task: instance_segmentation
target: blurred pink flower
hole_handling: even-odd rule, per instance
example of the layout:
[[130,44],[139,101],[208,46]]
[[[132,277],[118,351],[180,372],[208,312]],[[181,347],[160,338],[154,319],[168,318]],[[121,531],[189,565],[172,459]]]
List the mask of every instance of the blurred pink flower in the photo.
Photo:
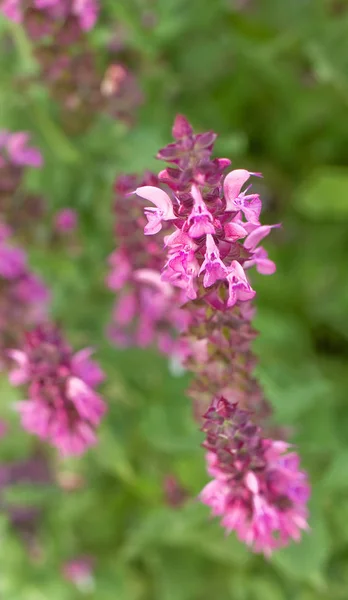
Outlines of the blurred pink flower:
[[73,232],[76,228],[78,223],[78,216],[75,210],[68,208],[66,208],[61,210],[56,214],[55,219],[55,227],[58,232],[63,233]]
[[9,350],[10,356],[16,364],[10,373],[10,380],[13,385],[28,384],[28,399],[18,403],[17,407],[24,429],[48,441],[59,450],[62,456],[83,454],[88,447],[97,443],[95,432],[106,410],[105,403],[94,390],[104,377],[100,367],[90,359],[91,351],[87,349],[74,354],[64,340],[57,327],[51,324],[38,327],[27,334],[22,350]]

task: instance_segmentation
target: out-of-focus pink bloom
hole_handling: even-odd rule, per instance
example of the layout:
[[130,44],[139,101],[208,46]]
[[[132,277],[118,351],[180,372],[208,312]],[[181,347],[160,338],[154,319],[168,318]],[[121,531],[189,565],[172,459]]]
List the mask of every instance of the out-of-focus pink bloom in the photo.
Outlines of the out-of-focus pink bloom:
[[106,405],[94,389],[103,379],[103,374],[98,365],[90,359],[91,350],[86,349],[74,355],[56,327],[50,324],[38,327],[26,335],[26,339],[23,349],[10,351],[10,355],[17,365],[10,373],[10,380],[13,385],[28,383],[28,399],[18,403],[17,408],[21,416],[22,426],[28,431],[48,441],[59,450],[62,456],[83,454],[89,446],[96,444],[95,429],[99,424],[106,410]]
[[20,23],[22,18],[21,4],[21,0],[2,0],[0,6],[0,10],[4,15],[8,19],[16,23]]
[[97,386],[103,382],[105,378],[105,375],[96,361],[91,360],[91,356],[93,353],[93,349],[89,348],[86,348],[75,353],[72,357],[72,374],[84,381],[88,385],[93,388],[97,387]]
[[73,231],[76,229],[78,222],[78,216],[75,210],[69,208],[65,208],[58,212],[55,217],[55,226],[57,231],[61,233],[68,233]]
[[122,288],[131,275],[132,271],[131,264],[123,251],[115,250],[109,257],[108,261],[111,269],[106,281],[108,286],[111,290],[118,290]]
[[31,167],[38,168],[42,166],[43,162],[42,156],[39,150],[28,145],[29,141],[29,134],[25,132],[21,132],[11,133],[3,129],[0,133],[0,158],[2,155],[2,160],[5,160],[9,163],[19,167],[29,166]]
[[98,16],[99,10],[99,5],[98,0],[73,0],[72,5],[72,11],[74,15],[78,17],[80,25],[82,30],[87,31],[93,28],[96,22]]
[[26,254],[22,249],[8,246],[5,244],[0,242],[0,276],[4,278],[9,280],[18,278],[25,273],[26,269]]
[[92,591],[94,587],[94,582],[93,573],[94,561],[93,557],[87,556],[81,556],[66,562],[62,567],[62,574],[64,578],[74,584],[79,589],[82,591]]
[[291,539],[298,541],[301,536],[301,531],[308,529],[307,519],[308,513],[306,506],[310,491],[306,474],[299,469],[299,459],[296,453],[288,452],[289,444],[262,438],[260,430],[251,423],[247,413],[228,403],[224,398],[215,401],[205,416],[206,421],[203,428],[207,433],[206,447],[210,450],[207,455],[208,471],[214,478],[203,490],[200,495],[201,501],[211,507],[213,516],[221,516],[221,525],[229,531],[234,530],[239,538],[253,548],[254,552],[261,552],[268,556],[275,550],[288,544]]

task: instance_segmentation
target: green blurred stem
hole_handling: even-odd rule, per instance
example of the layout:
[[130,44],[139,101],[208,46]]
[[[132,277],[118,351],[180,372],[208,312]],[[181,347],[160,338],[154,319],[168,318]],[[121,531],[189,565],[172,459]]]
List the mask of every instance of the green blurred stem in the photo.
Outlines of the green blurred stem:
[[[27,108],[37,125],[42,135],[45,139],[51,149],[56,155],[58,159],[64,162],[71,163],[80,161],[80,155],[76,147],[70,141],[59,127],[55,123],[41,102],[37,102],[34,94],[29,92],[28,104]],[[32,47],[21,27],[15,23],[9,22],[8,25],[21,61],[23,71],[32,72],[36,69],[36,65],[32,55]]]

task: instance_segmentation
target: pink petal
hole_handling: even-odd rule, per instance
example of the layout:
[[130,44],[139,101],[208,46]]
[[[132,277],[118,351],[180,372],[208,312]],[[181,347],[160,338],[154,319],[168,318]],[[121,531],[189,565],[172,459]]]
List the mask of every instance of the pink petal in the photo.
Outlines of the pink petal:
[[233,202],[238,196],[244,183],[248,180],[251,174],[250,172],[244,169],[239,169],[231,171],[225,178],[223,185],[224,193],[228,209],[229,207],[229,203]]
[[278,224],[276,225],[266,225],[258,227],[251,232],[246,239],[244,243],[245,248],[249,250],[254,250],[260,241],[268,235],[273,228],[281,226]]
[[136,189],[135,192],[137,195],[151,202],[158,208],[162,211],[164,220],[176,219],[173,210],[173,206],[170,198],[167,193],[160,189],[156,187],[152,186],[143,186]]
[[242,238],[246,236],[247,235],[247,231],[246,230],[243,226],[239,224],[234,222],[231,222],[226,224],[224,228],[225,232],[225,236],[226,240],[232,242]]

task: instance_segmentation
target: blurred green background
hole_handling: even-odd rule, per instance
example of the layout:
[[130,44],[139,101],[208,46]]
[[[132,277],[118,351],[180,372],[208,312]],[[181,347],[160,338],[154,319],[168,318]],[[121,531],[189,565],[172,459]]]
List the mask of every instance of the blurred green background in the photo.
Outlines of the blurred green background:
[[[60,564],[75,555],[88,554],[95,557],[95,590],[85,596],[101,600],[322,600],[348,599],[348,341],[348,167],[348,1],[326,0],[101,0],[102,14],[89,39],[103,65],[112,32],[123,36],[122,56],[138,79],[145,98],[133,128],[99,114],[85,133],[73,136],[65,131],[56,106],[39,83],[21,90],[19,79],[36,71],[27,42],[20,28],[0,19],[0,127],[28,130],[46,158],[43,170],[28,173],[27,188],[46,196],[51,213],[67,205],[78,209],[81,221],[79,233],[84,252],[73,260],[66,250],[51,249],[41,233],[29,250],[32,263],[52,287],[54,297],[53,316],[60,321],[75,346],[94,345],[108,378],[103,390],[110,411],[102,427],[99,446],[81,460],[62,463],[52,454],[57,470],[81,474],[86,485],[69,493],[54,485],[38,486],[21,485],[7,492],[16,502],[42,507],[36,559],[29,558],[26,549],[11,528],[5,513],[0,518],[0,600],[74,600],[84,595],[60,577]],[[270,561],[251,554],[207,516],[209,511],[194,499],[206,481],[204,454],[185,392],[188,378],[171,376],[166,360],[151,351],[113,349],[104,338],[113,298],[104,285],[107,257],[114,247],[111,218],[112,184],[116,174],[162,168],[153,158],[157,150],[171,140],[170,127],[177,111],[186,115],[198,131],[212,129],[219,134],[215,155],[231,157],[234,167],[264,172],[264,179],[257,187],[265,202],[264,222],[282,222],[282,229],[273,233],[267,247],[279,270],[270,278],[255,275],[260,336],[255,346],[260,358],[259,375],[274,406],[277,421],[289,425],[312,482],[311,531],[302,542],[274,555]],[[11,421],[11,434],[1,439],[1,462],[26,458],[33,441],[22,431],[10,405],[20,396],[1,378],[1,417]],[[174,474],[191,498],[180,508],[171,508],[165,501],[162,484],[167,474]]]

